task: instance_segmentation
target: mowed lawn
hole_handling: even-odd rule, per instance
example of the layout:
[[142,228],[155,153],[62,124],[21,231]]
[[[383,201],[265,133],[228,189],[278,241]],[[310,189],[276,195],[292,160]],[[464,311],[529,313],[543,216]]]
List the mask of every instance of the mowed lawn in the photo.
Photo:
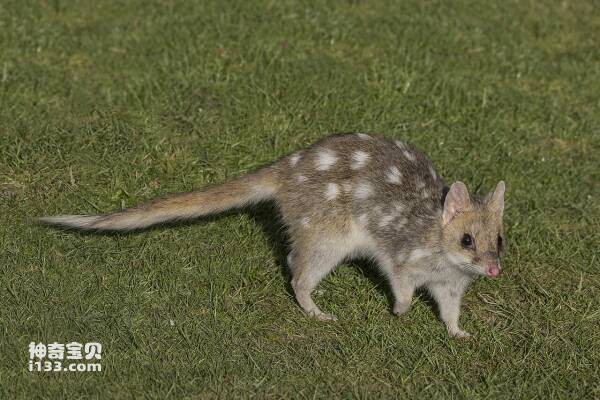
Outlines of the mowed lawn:
[[[0,399],[67,398],[349,398],[588,399],[600,397],[600,109],[600,14],[594,1],[426,1],[48,1],[3,0],[0,9]],[[450,339],[426,295],[415,298],[411,312],[399,318],[392,315],[388,285],[368,262],[345,263],[320,285],[314,299],[324,310],[339,315],[338,323],[321,323],[305,317],[292,296],[283,262],[286,253],[285,236],[272,206],[137,233],[110,235],[78,234],[37,226],[33,218],[46,214],[110,212],[165,193],[187,191],[243,174],[332,132],[378,132],[415,143],[429,155],[446,181],[463,180],[472,191],[487,192],[502,178],[507,184],[505,223],[507,249],[500,279],[475,281],[465,296],[461,325],[475,335],[467,340]],[[29,372],[29,343],[74,342],[102,343],[102,372]]]

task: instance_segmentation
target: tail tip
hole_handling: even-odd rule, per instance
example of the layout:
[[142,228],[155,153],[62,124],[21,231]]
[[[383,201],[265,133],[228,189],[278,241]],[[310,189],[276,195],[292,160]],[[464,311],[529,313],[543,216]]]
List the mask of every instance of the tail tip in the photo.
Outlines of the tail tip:
[[65,228],[84,229],[94,229],[94,223],[98,221],[101,218],[99,216],[89,215],[60,215],[56,216],[41,217],[36,219],[39,224],[53,226],[57,226]]

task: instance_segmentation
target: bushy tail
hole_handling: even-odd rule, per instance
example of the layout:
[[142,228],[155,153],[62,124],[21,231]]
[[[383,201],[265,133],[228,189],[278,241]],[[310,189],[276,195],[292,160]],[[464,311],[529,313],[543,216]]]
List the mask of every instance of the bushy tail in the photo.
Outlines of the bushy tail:
[[114,213],[99,215],[63,215],[38,218],[41,223],[88,231],[125,231],[145,228],[153,225],[171,221],[189,219],[255,203],[272,198],[277,191],[278,182],[275,170],[271,167],[266,167],[253,173],[242,176],[220,185],[211,186],[198,191],[180,194],[151,200],[145,203]]

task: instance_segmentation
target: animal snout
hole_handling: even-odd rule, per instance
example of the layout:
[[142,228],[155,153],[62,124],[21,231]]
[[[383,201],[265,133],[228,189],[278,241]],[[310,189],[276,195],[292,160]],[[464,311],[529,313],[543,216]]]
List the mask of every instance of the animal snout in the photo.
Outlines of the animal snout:
[[500,266],[498,262],[491,262],[487,264],[487,272],[488,276],[495,277],[496,277],[499,275],[500,271]]

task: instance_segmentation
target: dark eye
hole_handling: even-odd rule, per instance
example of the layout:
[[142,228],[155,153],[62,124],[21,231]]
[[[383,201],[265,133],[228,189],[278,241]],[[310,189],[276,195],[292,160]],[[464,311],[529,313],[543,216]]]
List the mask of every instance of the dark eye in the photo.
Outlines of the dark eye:
[[472,248],[474,244],[474,243],[473,239],[470,234],[466,233],[465,233],[462,238],[461,241],[462,246],[466,248]]
[[500,236],[499,235],[497,239],[498,251],[501,251],[503,247],[503,238]]

